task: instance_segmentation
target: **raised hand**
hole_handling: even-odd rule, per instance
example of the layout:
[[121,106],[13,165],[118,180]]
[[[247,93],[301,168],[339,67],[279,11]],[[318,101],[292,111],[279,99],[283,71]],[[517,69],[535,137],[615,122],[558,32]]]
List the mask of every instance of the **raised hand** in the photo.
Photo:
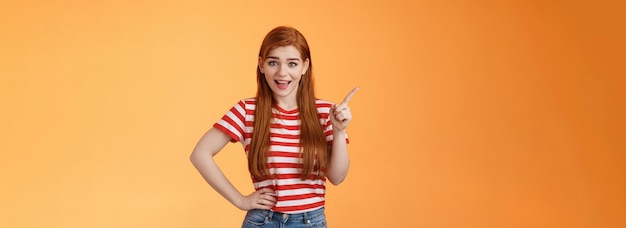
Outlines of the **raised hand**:
[[331,107],[330,112],[330,116],[334,131],[345,131],[345,130],[351,121],[352,117],[348,103],[352,97],[359,89],[359,87],[355,87],[354,89],[350,91],[343,101],[339,104],[335,104]]
[[241,210],[245,210],[246,211],[254,209],[263,209],[268,210],[272,208],[276,203],[277,199],[274,190],[267,188],[263,188],[258,190],[247,196],[243,196],[242,200],[238,206]]

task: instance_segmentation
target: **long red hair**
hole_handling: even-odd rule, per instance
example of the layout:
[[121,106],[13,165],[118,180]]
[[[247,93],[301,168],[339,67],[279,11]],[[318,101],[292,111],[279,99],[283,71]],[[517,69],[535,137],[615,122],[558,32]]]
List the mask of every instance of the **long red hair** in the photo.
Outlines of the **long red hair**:
[[[297,92],[297,102],[301,124],[300,129],[300,142],[302,163],[301,178],[305,179],[313,175],[317,178],[325,178],[325,171],[328,165],[329,156],[328,151],[328,145],[317,112],[312,73],[312,61],[308,43],[302,34],[294,28],[281,26],[273,29],[265,37],[260,48],[259,57],[264,61],[271,50],[275,48],[292,45],[300,51],[302,61],[309,59],[309,68],[301,78]],[[270,140],[270,125],[272,121],[272,105],[274,104],[273,93],[259,67],[257,67],[257,86],[256,103],[254,125],[248,157],[248,168],[254,180],[263,180],[271,177],[268,166],[268,159]]]

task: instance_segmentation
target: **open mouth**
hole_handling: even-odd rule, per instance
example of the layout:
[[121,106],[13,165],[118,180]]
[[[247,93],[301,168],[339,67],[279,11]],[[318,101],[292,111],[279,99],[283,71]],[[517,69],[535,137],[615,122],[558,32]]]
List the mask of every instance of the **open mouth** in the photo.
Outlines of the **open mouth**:
[[286,89],[289,85],[291,82],[292,81],[284,80],[274,80],[277,85],[278,88],[281,89]]

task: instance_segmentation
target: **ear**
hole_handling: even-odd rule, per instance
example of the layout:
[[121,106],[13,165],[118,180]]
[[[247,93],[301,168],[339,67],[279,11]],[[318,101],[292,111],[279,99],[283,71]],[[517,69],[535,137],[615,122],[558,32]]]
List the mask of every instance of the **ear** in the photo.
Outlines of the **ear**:
[[263,63],[262,59],[259,55],[258,60],[258,66],[261,73],[264,74]]
[[304,75],[308,69],[310,64],[310,62],[309,58],[306,58],[303,64],[304,64],[303,67],[303,69],[301,75]]

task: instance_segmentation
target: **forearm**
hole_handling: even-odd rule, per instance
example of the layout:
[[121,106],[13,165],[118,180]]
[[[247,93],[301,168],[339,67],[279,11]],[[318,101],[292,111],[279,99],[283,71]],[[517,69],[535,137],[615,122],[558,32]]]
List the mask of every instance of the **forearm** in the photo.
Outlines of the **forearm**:
[[332,152],[329,160],[329,164],[327,172],[327,177],[330,182],[335,185],[341,184],[347,175],[349,168],[350,162],[347,150],[346,135],[344,131],[338,131],[333,133],[333,142],[331,148]]
[[241,209],[241,202],[243,195],[236,189],[219,168],[216,163],[212,156],[208,153],[196,153],[194,152],[191,157],[191,162],[210,186],[231,203],[237,207]]

